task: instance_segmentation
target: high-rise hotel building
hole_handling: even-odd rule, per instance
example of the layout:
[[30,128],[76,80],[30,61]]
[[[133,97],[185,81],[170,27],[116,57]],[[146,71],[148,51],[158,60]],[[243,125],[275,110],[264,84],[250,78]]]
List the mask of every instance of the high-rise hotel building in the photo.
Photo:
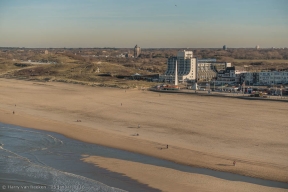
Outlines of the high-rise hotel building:
[[160,75],[160,81],[173,82],[175,81],[176,62],[177,60],[178,72],[178,81],[180,82],[195,81],[196,79],[197,69],[197,65],[196,58],[193,58],[193,52],[191,51],[187,51],[183,50],[185,51],[180,51],[177,53],[177,57],[172,57],[168,58],[167,65],[167,70],[164,75]]

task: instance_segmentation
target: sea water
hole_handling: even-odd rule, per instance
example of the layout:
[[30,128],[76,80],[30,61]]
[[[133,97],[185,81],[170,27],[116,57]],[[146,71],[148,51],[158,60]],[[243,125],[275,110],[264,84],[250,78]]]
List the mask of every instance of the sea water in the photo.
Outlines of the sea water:
[[81,161],[82,154],[97,155],[96,145],[88,144],[70,139],[57,134],[14,126],[0,123],[0,191],[21,191],[25,192],[36,191],[57,191],[70,192],[108,191],[114,192],[123,191],[157,191],[120,174],[110,172],[95,166]]

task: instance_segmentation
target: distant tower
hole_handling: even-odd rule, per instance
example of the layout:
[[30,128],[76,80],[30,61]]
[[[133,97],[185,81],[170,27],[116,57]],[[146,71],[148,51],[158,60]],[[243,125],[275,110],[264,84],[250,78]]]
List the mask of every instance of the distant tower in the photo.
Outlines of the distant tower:
[[134,48],[134,58],[137,58],[141,53],[141,49],[140,46],[139,48],[137,44]]
[[48,50],[45,50],[44,53],[45,54],[47,55],[49,53]]
[[258,45],[257,44],[256,49],[259,49],[261,47]]
[[223,47],[223,50],[227,50],[227,48],[225,44]]

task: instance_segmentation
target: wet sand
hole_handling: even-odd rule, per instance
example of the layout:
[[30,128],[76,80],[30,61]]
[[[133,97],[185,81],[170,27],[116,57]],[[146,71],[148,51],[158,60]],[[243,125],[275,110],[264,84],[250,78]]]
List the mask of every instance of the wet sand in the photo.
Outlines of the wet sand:
[[175,192],[176,191],[212,191],[210,192],[219,191],[231,191],[240,192],[249,191],[258,192],[283,191],[283,192],[288,190],[284,189],[262,186],[254,184],[236,181],[230,181],[223,179],[218,178],[211,176],[203,175],[195,173],[189,173],[169,168],[146,164],[112,158],[108,158],[96,156],[84,157],[83,161],[105,168],[111,171],[123,174],[138,181],[142,183],[149,184],[150,187],[161,189],[163,191]]
[[[204,97],[193,95],[169,94],[162,94],[146,91],[93,87],[52,82],[42,83],[14,80],[0,79],[0,121],[6,123],[61,133],[65,136],[87,142],[123,149],[169,160],[188,165],[208,168],[277,181],[288,182],[288,121],[287,116],[288,112],[287,103],[264,101],[255,101],[225,98]],[[231,165],[236,159],[236,166]],[[165,148],[168,143],[169,149],[160,149]],[[204,180],[210,180],[207,176]],[[11,111],[15,111],[14,116]],[[131,136],[137,134],[140,136]]]

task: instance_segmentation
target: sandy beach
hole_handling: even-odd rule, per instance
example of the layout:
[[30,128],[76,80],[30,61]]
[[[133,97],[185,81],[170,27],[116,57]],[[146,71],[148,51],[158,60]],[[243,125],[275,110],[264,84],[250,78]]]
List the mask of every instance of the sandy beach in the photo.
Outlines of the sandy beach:
[[176,170],[163,167],[128,161],[111,158],[106,158],[95,156],[91,156],[82,159],[86,162],[94,164],[98,166],[103,167],[111,171],[123,174],[136,180],[140,182],[145,183],[152,187],[160,189],[163,191],[203,191],[207,192],[220,191],[237,191],[241,192],[246,191],[260,192],[281,191],[288,191],[285,189],[276,189],[271,187],[261,186],[253,184],[242,182],[235,182],[204,175],[193,173],[188,173]]
[[[288,103],[271,101],[259,101],[177,94],[161,94],[147,91],[94,87],[52,82],[37,82],[6,79],[0,79],[0,122],[60,133],[68,137],[86,142],[98,144],[148,155],[191,166],[202,167],[249,176],[277,181],[288,182]],[[178,187],[186,191],[191,187],[198,191],[215,191],[232,190],[233,186],[242,191],[241,187],[247,191],[270,191],[268,187],[229,181],[220,181],[220,179],[180,172],[175,173],[178,177],[174,177],[174,186],[169,188],[164,184],[161,175],[173,175],[175,170],[169,170],[159,167],[152,167],[141,165],[140,173],[152,168],[158,172],[142,178],[137,172],[133,163],[117,160],[88,157],[85,161],[99,165],[109,170],[125,174],[142,182],[165,191],[170,191]],[[206,183],[211,180],[214,184],[209,187]],[[198,180],[190,183],[188,178]],[[235,159],[236,166],[231,165]],[[122,164],[125,169],[121,169]]]

